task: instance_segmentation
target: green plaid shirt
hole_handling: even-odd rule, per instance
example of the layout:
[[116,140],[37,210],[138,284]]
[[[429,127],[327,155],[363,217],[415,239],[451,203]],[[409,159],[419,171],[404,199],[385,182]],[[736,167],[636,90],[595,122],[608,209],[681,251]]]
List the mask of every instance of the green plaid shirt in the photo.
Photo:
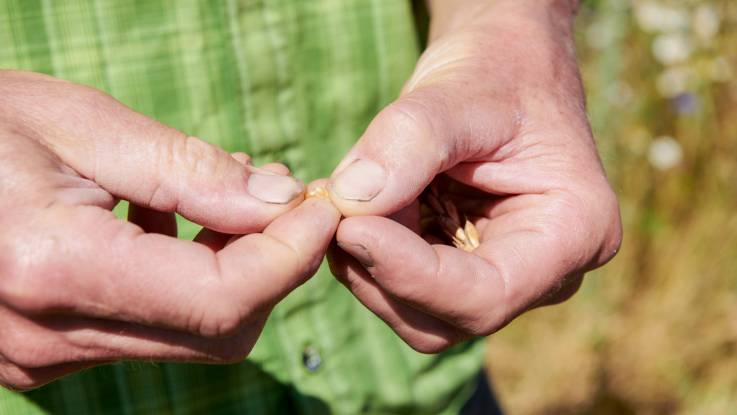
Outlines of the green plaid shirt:
[[[174,0],[0,0],[0,67],[31,70],[89,85],[107,92],[138,111],[232,151],[246,151],[258,162],[283,160],[304,180],[327,176],[377,112],[394,98],[415,64],[419,47],[409,0],[230,0],[216,1]],[[330,413],[421,414],[456,413],[473,389],[473,379],[481,368],[482,342],[467,343],[435,357],[412,351],[382,322],[368,311],[322,267],[317,275],[278,304],[249,359],[240,364],[224,366],[176,364],[122,363],[90,369],[21,395],[0,388],[0,414],[101,414],[287,413],[318,414]],[[192,238],[198,227],[181,221],[180,237]]]

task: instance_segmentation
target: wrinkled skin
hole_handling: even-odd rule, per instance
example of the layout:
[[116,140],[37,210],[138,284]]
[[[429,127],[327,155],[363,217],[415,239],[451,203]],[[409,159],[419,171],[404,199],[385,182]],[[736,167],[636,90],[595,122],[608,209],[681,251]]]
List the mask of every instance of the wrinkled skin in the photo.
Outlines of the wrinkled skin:
[[[250,352],[273,305],[316,271],[341,216],[329,202],[313,198],[303,202],[303,185],[287,175],[286,167],[274,163],[261,169],[251,166],[245,154],[230,155],[218,148],[141,116],[99,91],[34,73],[0,71],[0,254],[0,384],[13,389],[28,389],[84,368],[115,360],[176,361],[221,363],[241,361]],[[175,211],[207,227],[193,242],[176,239]],[[130,222],[117,220],[111,211],[117,198],[131,200]],[[265,179],[267,191],[280,187],[285,195],[273,194],[257,188]],[[252,195],[275,198],[285,203],[267,203]]]
[[[495,2],[489,6],[469,7],[467,16],[457,16],[432,33],[433,38],[398,100],[382,110],[330,178],[333,201],[348,218],[339,223],[336,242],[329,254],[332,271],[359,300],[392,327],[411,347],[424,352],[438,352],[466,338],[491,334],[528,309],[567,300],[579,287],[585,272],[606,263],[617,252],[622,237],[618,203],[601,166],[587,120],[571,34],[572,12],[563,2],[543,2],[551,7],[524,0]],[[417,196],[432,182],[452,183],[447,197],[472,217],[481,234],[482,244],[471,254],[439,243],[435,236],[419,234]],[[357,181],[362,194],[352,192],[349,181]],[[371,183],[360,182],[360,178],[371,176]]]
[[[327,249],[333,272],[363,304],[387,322],[409,345],[422,352],[437,352],[469,337],[492,333],[527,309],[564,300],[575,292],[585,272],[607,262],[617,250],[622,235],[616,199],[606,180],[587,123],[570,32],[571,3],[563,0],[477,2],[471,7],[462,0],[434,1],[431,42],[398,100],[380,113],[327,182],[332,203],[316,197],[303,201],[303,188],[281,164],[253,167],[245,154],[232,154],[140,115],[99,91],[35,73],[0,71],[0,289],[0,384],[13,389],[29,389],[90,366],[118,360],[175,361],[222,363],[239,361],[249,354],[273,305],[312,275]],[[447,196],[471,217],[481,233],[482,245],[472,253],[462,252],[420,232],[417,198],[431,181],[448,187]],[[205,227],[194,242],[177,240],[174,211]],[[119,198],[132,202],[128,222],[116,219],[110,210]],[[358,164],[366,174],[345,174]]]

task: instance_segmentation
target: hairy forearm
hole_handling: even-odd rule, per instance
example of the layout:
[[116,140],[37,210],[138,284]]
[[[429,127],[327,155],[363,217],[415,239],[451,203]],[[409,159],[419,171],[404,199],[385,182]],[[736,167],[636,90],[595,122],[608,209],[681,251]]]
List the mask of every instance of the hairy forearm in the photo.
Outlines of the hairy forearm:
[[492,18],[503,16],[511,21],[515,20],[553,24],[569,32],[581,0],[487,0],[483,1],[475,0],[426,0],[429,8],[431,19],[429,38],[430,42],[445,34],[464,29],[474,29],[483,30],[487,21]]

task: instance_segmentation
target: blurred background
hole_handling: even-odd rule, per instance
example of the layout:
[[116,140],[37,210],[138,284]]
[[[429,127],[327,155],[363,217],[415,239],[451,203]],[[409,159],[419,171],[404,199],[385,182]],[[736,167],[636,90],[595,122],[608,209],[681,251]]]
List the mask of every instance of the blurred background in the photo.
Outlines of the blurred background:
[[498,394],[510,414],[656,414],[735,413],[737,406],[737,0],[668,1],[662,0],[584,0],[577,27],[578,44],[591,121],[608,174],[621,202],[625,236],[621,252],[609,265],[588,275],[579,293],[565,304],[529,313],[489,339],[488,362]]

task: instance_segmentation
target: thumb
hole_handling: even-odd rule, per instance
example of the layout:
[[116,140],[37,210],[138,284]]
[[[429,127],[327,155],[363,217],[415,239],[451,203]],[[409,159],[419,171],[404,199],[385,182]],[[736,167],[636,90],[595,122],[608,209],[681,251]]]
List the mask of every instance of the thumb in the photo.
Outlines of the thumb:
[[387,216],[410,204],[437,175],[454,164],[458,158],[464,156],[455,150],[449,140],[453,133],[454,124],[443,117],[436,117],[438,103],[433,107],[427,105],[415,96],[408,96],[395,102],[380,112],[370,124],[364,134],[336,168],[329,181],[329,188],[332,201],[345,216],[368,215]]
[[338,166],[330,178],[329,187],[332,201],[345,216],[369,215],[388,216],[411,204],[437,175],[465,161],[485,160],[515,135],[518,116],[513,107],[495,104],[494,99],[469,101],[456,84],[438,82],[410,91],[380,112],[371,123],[363,135]]

